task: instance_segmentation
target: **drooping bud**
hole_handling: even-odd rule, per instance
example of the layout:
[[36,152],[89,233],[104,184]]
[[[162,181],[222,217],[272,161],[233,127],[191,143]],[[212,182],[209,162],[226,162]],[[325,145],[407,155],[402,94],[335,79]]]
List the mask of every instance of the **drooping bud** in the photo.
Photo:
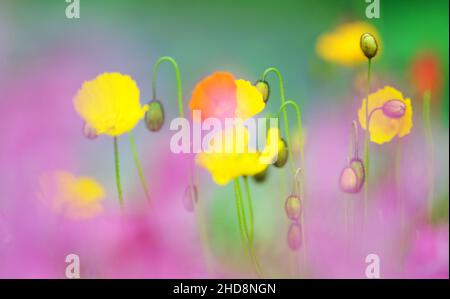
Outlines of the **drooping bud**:
[[145,115],[145,123],[148,129],[153,132],[156,132],[160,130],[164,122],[165,117],[164,113],[164,109],[162,104],[160,101],[156,100],[152,100],[148,105],[148,110]]
[[83,135],[88,139],[93,140],[97,138],[98,136],[96,132],[96,130],[86,123],[84,123],[83,128]]
[[253,178],[255,182],[261,183],[265,181],[267,177],[268,173],[269,167],[266,167],[263,171],[254,175]]
[[406,106],[404,102],[397,100],[393,99],[393,100],[386,101],[382,107],[382,112],[383,110],[384,115],[390,118],[400,118],[404,116],[406,110]]
[[183,201],[183,205],[186,210],[190,212],[194,211],[195,204],[197,203],[198,199],[198,191],[196,186],[194,185],[191,185],[187,186],[184,192]]
[[278,147],[278,154],[277,159],[274,164],[275,167],[279,168],[283,167],[286,163],[288,159],[288,151],[287,144],[285,140],[281,138]]
[[368,33],[363,33],[360,39],[360,46],[362,51],[367,58],[370,59],[376,56],[378,50],[378,46],[377,42],[375,38],[372,34]]
[[300,218],[301,212],[301,201],[299,197],[296,195],[292,194],[287,197],[287,198],[285,202],[285,210],[286,214],[291,220],[296,221]]
[[343,192],[350,193],[357,193],[361,190],[365,180],[365,176],[364,165],[361,160],[356,158],[351,160],[349,166],[345,167],[341,173],[340,180],[340,187]]
[[299,223],[295,222],[291,224],[289,228],[287,237],[288,241],[288,244],[291,250],[295,251],[299,249],[301,249],[300,248],[302,244],[302,229]]
[[266,104],[269,99],[270,93],[270,88],[268,82],[263,80],[258,80],[254,85],[261,94],[262,94],[263,100]]

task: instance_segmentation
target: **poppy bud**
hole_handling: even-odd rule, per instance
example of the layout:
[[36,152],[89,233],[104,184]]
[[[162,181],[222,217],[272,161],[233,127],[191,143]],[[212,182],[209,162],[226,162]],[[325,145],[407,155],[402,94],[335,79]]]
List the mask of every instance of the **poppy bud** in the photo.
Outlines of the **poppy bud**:
[[148,129],[153,132],[156,132],[160,130],[164,122],[164,110],[161,102],[157,100],[152,100],[148,105],[148,110],[145,115],[145,123]]
[[382,110],[385,116],[392,118],[400,118],[404,115],[406,110],[406,106],[405,103],[399,100],[390,100],[384,103]]
[[345,167],[341,173],[340,180],[340,187],[343,192],[350,193],[358,193],[361,189],[364,183],[365,179],[364,167],[363,162],[359,159],[352,159],[349,166]]
[[261,183],[265,181],[267,177],[269,167],[266,167],[264,170],[259,173],[255,174],[253,177],[254,181],[260,183]]
[[378,46],[377,42],[375,38],[372,34],[368,33],[364,33],[361,37],[360,41],[360,45],[361,49],[366,57],[370,59],[376,56],[378,50]]
[[254,85],[258,91],[262,94],[263,100],[266,104],[269,99],[270,92],[270,88],[268,82],[263,80],[258,80]]
[[84,123],[83,128],[83,135],[88,139],[93,140],[97,138],[98,136],[94,128],[93,128],[86,123]]
[[194,205],[197,203],[198,199],[198,193],[197,188],[194,184],[193,186],[189,185],[190,186],[187,186],[184,192],[183,201],[183,205],[186,210],[190,212],[192,212],[194,209]]
[[285,202],[285,211],[287,215],[291,220],[296,221],[299,219],[301,212],[301,201],[299,197],[293,194],[292,194],[287,197],[287,198]]
[[302,243],[302,232],[300,224],[296,222],[292,223],[291,223],[290,227],[289,227],[287,239],[288,239],[288,244],[291,250],[295,251],[299,249],[301,247]]
[[286,163],[288,159],[288,153],[287,144],[285,140],[284,139],[280,139],[278,151],[277,159],[274,164],[275,167],[279,168],[283,167]]

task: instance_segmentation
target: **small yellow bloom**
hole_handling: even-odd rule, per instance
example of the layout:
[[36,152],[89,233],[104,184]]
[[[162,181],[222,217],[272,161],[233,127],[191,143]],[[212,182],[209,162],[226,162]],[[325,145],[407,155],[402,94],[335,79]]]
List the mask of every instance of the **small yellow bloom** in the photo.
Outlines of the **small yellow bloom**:
[[139,89],[136,83],[130,76],[117,73],[105,73],[98,76],[93,80],[85,82],[75,97],[73,103],[77,112],[90,127],[94,129],[96,134],[106,134],[115,137],[132,130],[144,115],[148,108],[147,106],[141,106],[139,99],[140,95]]
[[[316,44],[316,51],[321,58],[334,63],[346,66],[353,66],[361,63],[367,61],[367,60],[360,47],[360,39],[362,34],[369,33],[373,35],[378,42],[378,48],[380,47],[380,39],[376,28],[369,23],[361,21],[353,22],[340,25],[334,31],[326,33],[320,36]],[[378,53],[380,52],[379,48]]]
[[278,129],[274,128],[269,129],[265,148],[260,152],[255,150],[251,151],[249,148],[249,134],[247,129],[242,126],[232,126],[216,133],[211,139],[208,150],[198,154],[196,157],[196,163],[206,169],[210,172],[215,183],[221,185],[225,185],[231,180],[243,176],[251,176],[259,173],[266,169],[274,160],[278,152],[278,148],[279,133]]
[[[369,95],[369,116],[371,112],[373,112],[371,117],[369,119],[369,126],[370,140],[375,143],[381,144],[389,141],[396,136],[400,138],[409,134],[413,124],[412,119],[413,111],[410,98],[404,98],[401,92],[390,86],[385,86],[385,87]],[[362,105],[358,112],[359,121],[363,129],[366,130],[366,99],[363,99]],[[400,103],[404,107],[404,111],[397,116],[387,109],[392,109],[392,105],[388,105],[395,102]]]
[[96,181],[89,177],[76,177],[71,173],[63,171],[56,171],[41,175],[39,179],[40,187],[40,191],[39,195],[42,200],[51,207],[54,212],[63,214],[69,218],[74,219],[85,219],[94,217],[103,211],[103,207],[101,202],[105,196],[104,188]]

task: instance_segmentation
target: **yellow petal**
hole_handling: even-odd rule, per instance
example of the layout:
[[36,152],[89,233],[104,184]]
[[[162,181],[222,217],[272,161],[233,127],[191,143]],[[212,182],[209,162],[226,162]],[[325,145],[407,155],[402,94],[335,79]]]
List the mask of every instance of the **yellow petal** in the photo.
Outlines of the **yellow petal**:
[[379,35],[375,27],[369,23],[360,21],[356,22],[346,23],[339,26],[333,31],[321,35],[318,39],[316,45],[316,51],[321,58],[334,63],[346,66],[352,66],[367,61],[367,59],[362,52],[360,45],[360,38],[363,33],[371,33],[377,40],[379,49],[378,50],[378,56],[380,53],[380,45],[381,43]]
[[95,180],[89,177],[76,177],[71,173],[64,171],[56,171],[54,172],[46,173],[40,176],[40,197],[51,207],[54,212],[63,214],[69,218],[74,219],[84,219],[93,217],[102,212],[103,208],[101,202],[105,196],[104,188]]
[[[369,129],[370,133],[370,141],[380,144],[391,141],[395,136],[402,137],[409,134],[413,124],[412,119],[413,110],[412,108],[410,99],[404,99],[402,93],[394,88],[386,85],[385,87],[369,95],[369,113],[375,109],[379,110],[374,111],[370,119]],[[394,99],[400,100],[405,103],[406,107],[405,114],[400,118],[391,118],[385,115],[381,109],[385,102]],[[362,105],[358,112],[358,117],[362,128],[366,131],[366,99],[363,99]]]
[[218,132],[212,137],[210,145],[207,151],[197,154],[196,159],[196,163],[210,172],[215,183],[221,185],[225,185],[230,181],[241,176],[248,175],[254,175],[264,170],[268,165],[260,162],[260,154],[255,150],[248,149],[249,134],[247,129],[242,126],[230,127]]
[[235,114],[237,118],[247,119],[255,115],[263,110],[265,106],[262,95],[255,86],[252,85],[249,81],[241,80],[236,80],[236,89],[237,97],[236,95],[237,103],[236,110]]
[[98,76],[93,80],[85,82],[75,97],[73,102],[76,111],[84,120],[87,124],[95,130],[97,134],[106,134],[112,136],[118,136],[133,129],[143,116],[148,107],[146,106],[142,107],[139,100],[140,92],[136,83],[130,76],[117,73],[105,73]]
[[270,128],[267,133],[266,146],[261,153],[260,158],[260,162],[267,165],[272,164],[275,160],[280,148],[285,145],[284,144],[280,137],[280,133],[278,128]]

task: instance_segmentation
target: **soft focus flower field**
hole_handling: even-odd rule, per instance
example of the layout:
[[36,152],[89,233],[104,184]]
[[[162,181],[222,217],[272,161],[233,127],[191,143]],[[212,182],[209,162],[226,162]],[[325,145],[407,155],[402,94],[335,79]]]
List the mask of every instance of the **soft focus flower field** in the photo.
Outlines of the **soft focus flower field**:
[[[366,278],[367,256],[374,253],[379,257],[381,278],[449,278],[449,245],[448,14],[448,1],[395,1],[383,2],[380,19],[366,19],[364,1],[280,1],[273,3],[249,0],[236,3],[229,1],[111,1],[107,6],[101,1],[82,1],[80,20],[65,19],[65,3],[14,1],[0,2],[0,164],[0,278],[65,278],[67,254],[79,255],[81,278]],[[171,120],[182,115],[191,120],[194,109],[202,112],[201,122],[209,117],[226,118],[279,117],[280,128],[269,129],[266,144],[253,153],[213,153],[179,154],[171,152]],[[361,49],[360,39],[366,32],[377,41],[378,51],[370,60]],[[261,157],[274,159],[274,147],[280,149],[272,166],[261,163]],[[237,143],[226,128],[216,134]],[[244,128],[245,146],[252,136]],[[411,22],[422,24],[411,31]]]

